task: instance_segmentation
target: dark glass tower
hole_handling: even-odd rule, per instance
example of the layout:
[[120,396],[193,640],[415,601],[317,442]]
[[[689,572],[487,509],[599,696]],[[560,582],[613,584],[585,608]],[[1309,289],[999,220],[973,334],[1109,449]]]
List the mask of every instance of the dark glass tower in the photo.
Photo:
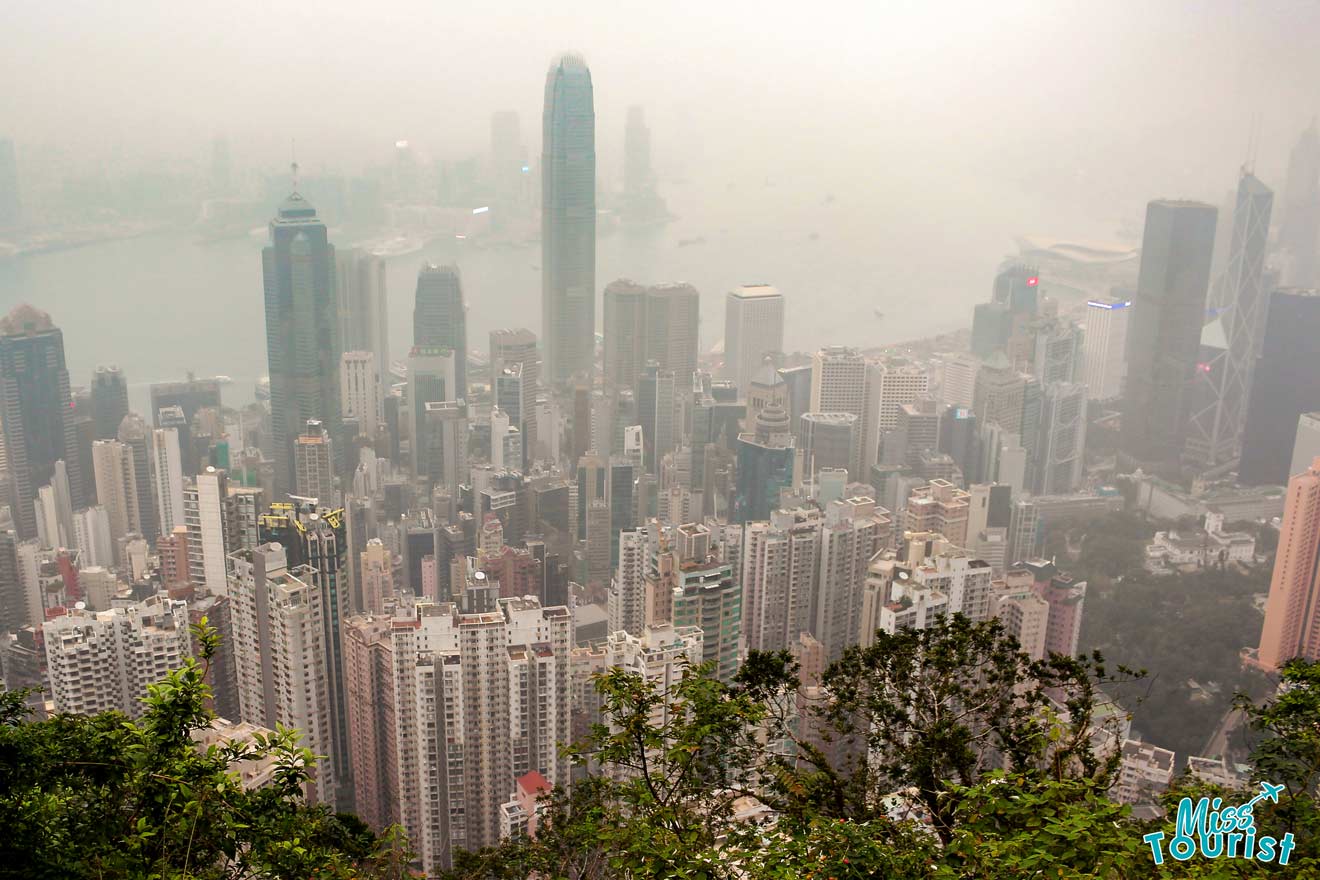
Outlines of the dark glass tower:
[[460,273],[457,267],[452,265],[439,266],[427,263],[420,268],[417,281],[413,321],[415,346],[419,348],[445,348],[454,351],[455,389],[450,389],[450,399],[463,399],[467,397],[466,369],[467,356],[466,315]]
[[1120,446],[1123,453],[1138,462],[1154,464],[1177,464],[1183,447],[1189,413],[1188,393],[1197,367],[1218,212],[1214,206],[1198,202],[1158,200],[1148,203],[1137,289],[1127,351],[1127,384],[1123,402]]
[[340,348],[334,249],[314,208],[295,191],[280,205],[277,216],[270,224],[270,243],[263,249],[263,270],[276,492],[282,494],[293,490],[294,443],[308,420],[320,420],[334,440],[341,436],[341,407],[339,385]]
[[559,57],[548,70],[544,101],[542,159],[542,339],[545,350],[546,379],[549,383],[562,382],[579,373],[591,373],[594,361],[595,337],[595,236],[596,232],[594,118],[593,89],[589,70],[582,57],[570,54]]
[[120,424],[129,411],[127,384],[122,371],[116,366],[98,366],[94,372],[90,391],[91,405],[91,414],[94,422],[95,438],[99,440],[113,439],[117,437]]
[[1315,341],[1320,338],[1320,290],[1279,289],[1269,297],[1261,354],[1255,366],[1244,431],[1242,455],[1239,464],[1239,479],[1243,484],[1287,484],[1299,417],[1303,413],[1320,410],[1320,349]]
[[37,536],[36,516],[33,503],[37,490],[51,482],[57,461],[64,460],[71,492],[71,507],[74,511],[84,506],[82,477],[68,372],[66,366],[62,334],[47,314],[25,304],[14,308],[0,323],[0,403],[5,445],[8,455],[11,513],[21,540]]

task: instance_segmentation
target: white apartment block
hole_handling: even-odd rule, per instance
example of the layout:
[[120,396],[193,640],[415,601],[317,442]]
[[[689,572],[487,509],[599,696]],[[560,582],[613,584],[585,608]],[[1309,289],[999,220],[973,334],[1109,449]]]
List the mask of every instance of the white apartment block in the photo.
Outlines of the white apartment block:
[[865,410],[867,365],[862,355],[855,349],[839,346],[830,346],[817,351],[813,357],[812,380],[809,411],[820,413],[851,413],[861,418]]
[[159,428],[152,431],[152,454],[161,535],[170,535],[175,527],[185,525],[184,514],[182,461],[178,433],[175,428]]

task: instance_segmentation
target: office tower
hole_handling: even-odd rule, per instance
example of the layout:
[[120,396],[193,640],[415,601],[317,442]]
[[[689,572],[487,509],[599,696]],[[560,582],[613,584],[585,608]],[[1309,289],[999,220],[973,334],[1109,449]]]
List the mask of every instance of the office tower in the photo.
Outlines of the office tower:
[[336,748],[331,669],[338,656],[330,651],[325,637],[328,612],[325,595],[311,582],[312,571],[308,565],[290,566],[284,546],[272,542],[253,549],[232,553],[229,591],[236,658],[238,698],[242,720],[273,729],[280,724],[300,730],[303,745],[320,756],[309,787],[313,802],[335,805],[341,777],[348,770]]
[[93,464],[99,506],[104,508],[109,518],[111,539],[115,547],[129,533],[142,533],[138,503],[138,481],[134,451],[127,445],[114,440],[97,440],[93,446]]
[[747,523],[743,533],[740,578],[743,591],[744,632],[749,650],[782,651],[794,643],[801,632],[812,632],[815,624],[813,607],[820,575],[820,536],[824,521],[824,513],[813,508],[771,511],[769,521]]
[[656,362],[661,369],[673,372],[679,387],[687,387],[696,368],[698,353],[699,292],[689,284],[664,284],[645,287],[627,279],[619,279],[606,286],[604,293],[604,379],[617,388],[632,388],[650,360]]
[[184,512],[183,523],[187,531],[187,552],[190,582],[195,587],[202,588],[211,595],[227,595],[228,588],[226,562],[228,555],[234,548],[232,509],[226,472],[209,466],[204,473],[198,474],[193,482],[184,489]]
[[388,337],[388,304],[384,258],[356,249],[336,250],[336,278],[341,350],[347,352],[370,352],[375,358],[375,374],[380,387],[379,394],[383,397],[388,390],[390,379],[390,351]]
[[1288,482],[1285,508],[1265,612],[1265,618],[1256,662],[1266,670],[1276,670],[1293,658],[1320,659],[1320,628],[1317,624],[1317,592],[1320,588],[1317,565],[1320,560],[1320,458],[1316,458],[1305,470],[1294,475]]
[[162,680],[168,672],[179,667],[192,654],[186,603],[159,595],[127,606],[99,612],[70,608],[63,616],[52,618],[42,625],[51,695],[57,713],[95,714],[108,711],[119,711],[135,719],[142,715],[148,686]]
[[737,482],[732,515],[733,521],[737,523],[768,519],[770,512],[778,507],[780,490],[792,486],[795,451],[795,444],[787,414],[780,406],[769,406],[757,415],[754,431],[737,435]]
[[992,294],[992,301],[1007,306],[1013,315],[1035,317],[1039,307],[1039,278],[1037,270],[1033,267],[1018,263],[1011,263],[1001,268],[995,277]]
[[1034,469],[1033,490],[1036,494],[1066,494],[1077,490],[1081,483],[1084,471],[1084,456],[1087,422],[1087,387],[1077,383],[1057,382],[1045,386],[1041,394],[1041,405],[1038,438],[1035,444],[1032,465]]
[[644,464],[647,473],[657,474],[660,461],[674,448],[676,440],[675,409],[675,395],[676,377],[672,371],[661,370],[658,364],[653,361],[646,364],[643,374],[638,378],[637,395],[638,415],[643,434]]
[[1278,289],[1270,296],[1261,353],[1255,365],[1238,470],[1240,481],[1246,484],[1286,485],[1298,421],[1301,414],[1320,409],[1320,349],[1316,344],[1320,327],[1320,290]]
[[939,450],[940,427],[940,415],[937,403],[930,394],[920,394],[911,402],[899,406],[894,430],[884,436],[882,461],[887,464],[901,464],[910,468],[918,467],[923,452],[935,452]]
[[537,336],[529,330],[520,328],[516,329],[505,328],[491,331],[489,344],[492,375],[496,375],[499,369],[517,364],[522,366],[522,373],[533,392],[539,383],[541,362],[537,346]]
[[1007,306],[1001,303],[991,302],[974,305],[973,322],[970,346],[973,355],[982,359],[988,358],[998,351],[1003,351],[1011,334],[1013,317]]
[[804,464],[811,476],[823,469],[841,468],[853,472],[859,472],[857,460],[860,450],[859,418],[854,414],[845,412],[808,412],[801,415],[797,445],[804,454]]
[[[14,633],[30,623],[28,615],[28,602],[20,577],[17,550],[18,540],[15,532],[10,529],[0,530],[0,634]],[[13,683],[9,681],[9,686],[13,688]]]
[[424,349],[449,349],[454,352],[455,382],[448,399],[467,398],[466,366],[467,358],[466,309],[463,296],[461,278],[458,268],[452,265],[439,266],[426,262],[418,272],[413,317],[414,347]]
[[865,410],[863,414],[861,464],[866,473],[877,462],[881,437],[896,428],[899,407],[915,400],[917,395],[929,392],[930,375],[914,364],[898,359],[891,359],[867,363]]
[[71,509],[82,508],[82,477],[77,454],[71,395],[62,334],[47,314],[25,304],[13,308],[0,324],[0,412],[9,473],[9,494],[11,511],[20,538],[36,537],[37,529],[33,504],[39,488],[51,482],[58,459],[66,462],[72,495]]
[[[332,725],[328,742],[331,750],[322,749],[316,753],[330,755],[337,779],[344,784],[348,765],[342,657],[341,622],[347,615],[348,602],[347,547],[343,510],[301,503],[296,505],[272,503],[268,514],[260,520],[260,536],[263,544],[274,542],[283,546],[287,563],[295,575],[316,591],[319,603],[320,643],[326,657],[324,661],[329,710]],[[336,802],[342,805],[348,801],[345,790],[339,790]]]
[[832,346],[817,351],[813,357],[812,383],[809,408],[813,412],[839,412],[852,413],[860,417],[865,409],[866,362],[857,350],[839,346]]
[[595,245],[596,229],[594,112],[592,79],[584,59],[568,53],[555,60],[548,71],[545,89],[542,150],[542,319],[546,377],[550,383],[563,383],[577,374],[591,374],[594,364],[595,340]]
[[624,194],[634,198],[650,191],[655,183],[651,167],[651,143],[650,132],[645,122],[642,107],[638,106],[628,107],[624,145]]
[[1320,267],[1317,263],[1317,240],[1320,236],[1320,135],[1313,120],[1309,127],[1301,134],[1290,155],[1283,194],[1283,210],[1278,232],[1279,251],[1284,263],[1283,283],[1289,286],[1310,287],[1320,283]]
[[495,192],[497,213],[492,219],[492,223],[505,223],[507,215],[514,215],[514,209],[524,206],[530,194],[526,179],[531,175],[521,134],[520,119],[517,111],[499,111],[491,115],[491,174]]
[[127,384],[122,371],[116,366],[98,366],[93,373],[90,392],[92,417],[94,422],[95,438],[99,440],[110,440],[116,438],[121,421],[129,412]]
[[1299,415],[1296,433],[1292,450],[1291,464],[1288,472],[1290,477],[1301,473],[1307,469],[1312,461],[1320,456],[1320,412],[1309,412]]
[[1034,328],[1034,354],[1032,358],[1031,374],[1043,385],[1058,382],[1075,382],[1081,379],[1082,331],[1076,323],[1056,319],[1038,323]]
[[454,393],[456,386],[456,368],[455,354],[452,349],[414,347],[410,352],[407,359],[408,432],[411,440],[413,472],[414,476],[422,474],[421,465],[425,457],[425,451],[419,441],[425,428],[425,408],[428,403],[437,403],[456,400]]
[[361,575],[362,604],[365,612],[371,614],[380,614],[385,610],[386,602],[394,599],[396,591],[393,579],[393,562],[392,555],[380,539],[373,538],[367,541],[365,550],[361,552],[359,559]]
[[967,531],[970,537],[990,528],[1007,528],[1011,525],[1012,509],[1012,489],[1007,485],[988,483],[969,485],[967,497],[968,505]]
[[490,464],[497,469],[508,468],[522,470],[522,449],[521,434],[517,427],[511,424],[509,415],[496,406],[491,409],[490,426]]
[[296,190],[281,203],[276,218],[269,223],[269,243],[262,251],[272,427],[272,441],[276,491],[282,495],[295,488],[294,446],[308,420],[320,420],[332,438],[339,435],[341,426],[339,364],[342,351],[339,328],[338,295],[335,285],[336,258],[333,246],[328,242],[325,224],[317,218],[315,210]]
[[[536,336],[529,329],[505,329],[490,331],[490,359],[493,385],[500,407],[515,415],[523,435],[524,458],[527,463],[535,458],[538,438],[536,428],[537,391],[539,386],[541,365]],[[519,403],[515,409],[509,396],[515,394]],[[516,384],[512,379],[516,374]]]
[[1007,431],[1022,437],[1024,433],[1024,414],[1028,395],[1027,386],[1031,381],[1030,377],[1016,371],[1001,354],[984,364],[977,376],[974,397],[973,409],[982,424],[995,424]]
[[312,419],[307,421],[303,432],[295,439],[294,452],[294,478],[295,494],[305,498],[318,499],[331,506],[335,500],[334,477],[334,455],[331,437],[319,420]]
[[[771,363],[765,363],[753,376],[745,392],[746,407],[744,421],[747,430],[751,430],[755,424],[756,417],[763,410],[772,405],[777,406],[786,412],[790,411],[792,406],[789,386]],[[790,424],[799,425],[799,420],[793,420]]]
[[341,405],[344,419],[356,423],[359,437],[374,440],[378,427],[384,419],[382,391],[377,357],[371,351],[347,351],[341,357]]
[[752,379],[763,365],[767,356],[774,357],[782,353],[784,341],[784,298],[776,288],[763,284],[743,286],[729,292],[726,297],[724,337],[724,365],[722,376],[732,380],[741,395],[746,393]]
[[16,228],[22,224],[22,211],[14,143],[9,138],[0,138],[0,230]]
[[181,410],[185,425],[191,425],[193,418],[199,410],[207,408],[221,409],[221,383],[216,379],[199,379],[190,374],[184,381],[153,383],[149,388],[153,427],[167,427],[160,420],[161,411],[176,406]]
[[[672,623],[675,628],[698,627],[702,630],[702,663],[712,663],[712,674],[726,682],[732,681],[741,660],[739,655],[742,627],[742,595],[731,565],[719,559],[711,549],[709,528],[703,524],[689,523],[672,529],[673,588],[670,598]],[[649,623],[666,622],[658,617]]]
[[154,544],[159,535],[159,523],[156,493],[153,486],[152,467],[152,444],[144,420],[136,413],[129,413],[122,419],[117,432],[118,441],[130,448],[134,465],[136,504],[139,522],[139,530],[149,544]]
[[942,367],[939,400],[944,407],[956,406],[968,408],[972,406],[975,378],[980,366],[980,359],[967,353],[959,353],[944,357]]
[[424,406],[420,432],[417,439],[418,476],[435,486],[445,487],[456,499],[460,486],[468,482],[468,410],[466,402],[449,400],[442,402],[428,402]]
[[1185,440],[1188,415],[1187,392],[1196,367],[1204,316],[1217,213],[1213,206],[1194,202],[1157,200],[1148,204],[1137,290],[1127,349],[1127,370],[1123,402],[1120,450],[1134,461],[1171,465],[1178,461]]
[[982,478],[980,467],[982,458],[980,435],[977,416],[968,408],[959,406],[950,406],[940,414],[937,452],[951,457],[963,475],[964,482],[970,485]]
[[116,563],[116,548],[121,545],[112,538],[110,517],[104,507],[98,505],[77,511],[73,517],[72,532],[69,536],[69,543],[79,551],[79,565],[113,567]]
[[1090,399],[1100,401],[1115,399],[1122,393],[1126,364],[1126,348],[1130,319],[1133,313],[1131,299],[1125,295],[1112,295],[1088,300],[1084,317],[1084,360],[1083,375]]

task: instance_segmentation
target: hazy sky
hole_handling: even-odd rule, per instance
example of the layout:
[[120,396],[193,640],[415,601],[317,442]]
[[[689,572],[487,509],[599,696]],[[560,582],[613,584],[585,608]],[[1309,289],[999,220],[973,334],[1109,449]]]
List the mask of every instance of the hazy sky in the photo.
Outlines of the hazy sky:
[[1089,179],[1112,175],[1133,182],[1135,192],[1165,181],[1164,196],[1211,187],[1215,195],[1230,188],[1256,112],[1261,133],[1258,168],[1271,175],[1301,126],[1320,106],[1320,10],[1311,2],[1040,2],[913,3],[634,2],[630,0],[501,0],[497,2],[198,2],[65,0],[57,3],[9,3],[0,33],[0,125],[27,151],[58,143],[72,156],[115,150],[196,156],[214,132],[229,135],[237,161],[282,161],[293,138],[305,165],[365,163],[385,157],[394,138],[410,138],[426,156],[459,156],[485,149],[492,110],[519,109],[529,148],[538,149],[541,88],[548,59],[566,48],[585,53],[595,77],[602,161],[617,153],[627,104],[646,105],[662,165],[736,163],[742,170],[779,169],[786,177],[829,169],[859,175],[902,174],[909,163],[950,163],[981,173],[1086,180],[1078,194],[1117,185]]

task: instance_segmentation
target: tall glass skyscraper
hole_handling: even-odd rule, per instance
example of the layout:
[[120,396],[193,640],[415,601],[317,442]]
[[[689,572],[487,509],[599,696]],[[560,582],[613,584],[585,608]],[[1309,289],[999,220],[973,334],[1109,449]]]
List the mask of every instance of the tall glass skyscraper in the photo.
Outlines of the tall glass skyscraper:
[[551,64],[546,81],[543,120],[542,175],[542,311],[545,375],[550,383],[564,381],[578,373],[591,373],[594,361],[595,337],[595,234],[596,230],[594,118],[593,88],[589,70],[582,57],[567,53]]
[[294,443],[309,420],[320,420],[332,438],[340,438],[342,421],[339,382],[340,345],[334,247],[328,243],[325,224],[317,218],[315,209],[295,191],[280,205],[277,216],[270,224],[270,242],[262,251],[276,493],[293,491]]
[[25,304],[14,308],[0,323],[0,413],[9,469],[11,510],[19,537],[26,540],[38,536],[34,502],[38,489],[52,482],[59,459],[65,462],[71,497],[71,511],[82,507],[81,489],[84,484],[80,468],[68,371],[66,365],[62,333],[47,314]]
[[466,316],[460,274],[456,266],[425,263],[418,272],[413,320],[414,334],[413,346],[420,348],[448,348],[454,352],[455,387],[448,390],[448,401],[467,398],[466,368],[467,354]]

